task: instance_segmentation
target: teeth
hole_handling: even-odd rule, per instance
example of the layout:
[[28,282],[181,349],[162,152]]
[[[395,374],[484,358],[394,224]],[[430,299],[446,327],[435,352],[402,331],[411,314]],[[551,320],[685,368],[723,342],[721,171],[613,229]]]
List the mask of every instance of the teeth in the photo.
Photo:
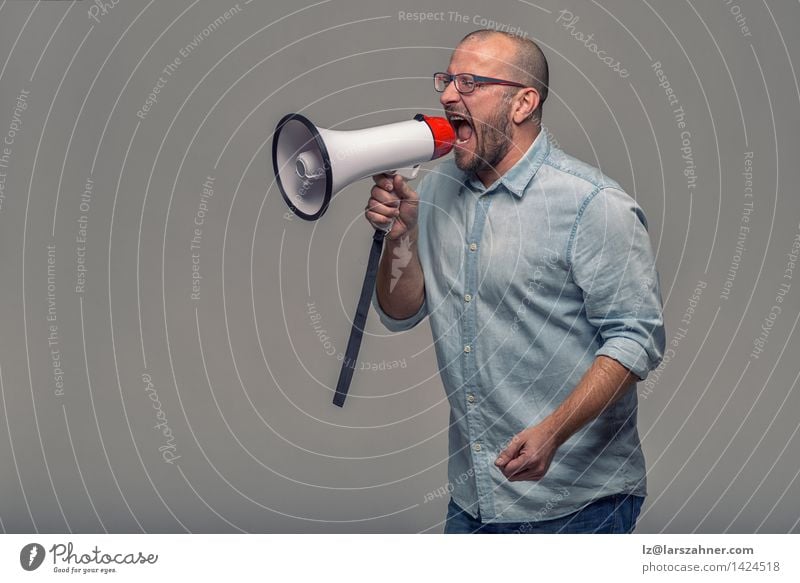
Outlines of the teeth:
[[[457,114],[451,114],[449,117],[449,121],[452,123],[463,122],[471,125],[469,121],[464,117]],[[462,145],[468,142],[470,139],[463,140],[457,137],[455,143],[458,145]]]

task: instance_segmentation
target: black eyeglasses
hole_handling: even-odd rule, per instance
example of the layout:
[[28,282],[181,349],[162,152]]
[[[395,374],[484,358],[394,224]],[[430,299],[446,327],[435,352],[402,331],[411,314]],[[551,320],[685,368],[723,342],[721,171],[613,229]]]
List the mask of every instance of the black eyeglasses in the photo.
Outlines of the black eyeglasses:
[[451,74],[442,72],[438,72],[433,75],[434,87],[435,91],[443,93],[451,81],[455,81],[456,90],[461,94],[468,94],[474,91],[476,86],[483,85],[492,84],[522,87],[526,87],[526,85],[501,79],[479,76],[467,73]]

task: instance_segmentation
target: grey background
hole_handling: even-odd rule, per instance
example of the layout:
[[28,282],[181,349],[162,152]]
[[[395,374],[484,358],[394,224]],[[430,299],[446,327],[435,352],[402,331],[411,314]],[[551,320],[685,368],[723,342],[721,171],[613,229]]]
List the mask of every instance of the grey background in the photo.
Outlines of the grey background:
[[[640,385],[640,430],[649,467],[649,491],[637,532],[798,532],[798,328],[800,283],[783,277],[800,226],[797,56],[800,8],[796,2],[514,1],[418,1],[238,2],[239,11],[206,37],[201,32],[235,3],[125,0],[92,21],[89,2],[0,2],[0,141],[17,123],[0,210],[0,527],[7,532],[441,532],[445,510],[447,405],[439,379],[427,323],[405,334],[389,335],[372,312],[361,359],[368,370],[357,370],[345,409],[330,403],[365,266],[371,230],[361,216],[369,184],[355,183],[338,195],[323,221],[308,223],[287,216],[270,167],[271,133],[281,115],[299,110],[323,127],[358,128],[441,112],[429,75],[446,67],[453,45],[484,18],[519,27],[543,46],[551,65],[551,93],[544,110],[545,124],[562,149],[599,167],[637,198],[648,217],[664,295],[668,340],[678,343],[668,364]],[[679,129],[652,65],[659,60],[686,114],[698,186],[688,190]],[[200,299],[191,299],[193,223],[207,176],[214,178],[199,249]],[[744,152],[753,152],[753,209],[741,259],[735,258],[745,202]],[[144,119],[136,116],[165,67],[198,35],[203,38],[172,74]],[[55,304],[58,345],[48,345],[48,245],[55,245]],[[87,215],[86,289],[76,293],[76,237],[81,214]],[[151,394],[157,394],[178,460],[166,464]],[[623,79],[569,32],[584,32],[630,73]],[[757,359],[750,353],[774,304],[782,308]],[[402,21],[398,12],[443,12],[440,22]],[[63,396],[56,392],[51,351],[58,348],[64,380]],[[689,326],[681,323],[698,282],[706,283]],[[88,213],[79,208],[87,177],[94,184]],[[13,122],[16,97],[30,91],[21,121]],[[579,17],[570,31],[556,21],[564,9]],[[732,263],[738,265],[727,300],[720,297]],[[781,282],[791,283],[782,304],[775,302]],[[737,24],[735,11],[745,18],[750,37]],[[145,373],[156,391],[145,391]]]

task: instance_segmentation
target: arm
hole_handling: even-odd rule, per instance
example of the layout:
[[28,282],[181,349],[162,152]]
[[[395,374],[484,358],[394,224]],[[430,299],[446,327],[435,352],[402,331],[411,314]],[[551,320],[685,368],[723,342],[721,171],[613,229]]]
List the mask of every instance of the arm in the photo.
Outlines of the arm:
[[383,253],[379,267],[376,285],[377,297],[381,307],[387,315],[397,320],[401,320],[411,317],[419,311],[424,300],[424,284],[423,273],[417,251],[417,243],[418,231],[415,225],[413,230],[404,234],[397,239],[386,238]]
[[558,408],[540,423],[521,432],[513,437],[510,444],[501,452],[495,463],[510,481],[537,480],[544,476],[558,448],[577,431],[621,397],[639,378],[614,359],[601,355],[596,358],[579,383]]
[[582,427],[621,397],[631,384],[646,377],[648,372],[657,366],[663,355],[665,342],[659,284],[643,213],[636,203],[619,189],[602,189],[584,202],[576,221],[575,234],[569,254],[573,279],[582,290],[587,320],[594,326],[601,341],[594,360],[578,384],[557,409],[540,423],[517,434],[497,459],[496,464],[510,480],[538,480],[544,476],[559,446]]
[[423,273],[418,253],[419,228],[418,223],[419,196],[400,175],[391,176],[380,174],[373,177],[375,182],[364,215],[375,229],[389,229],[384,240],[384,249],[379,266],[373,303],[386,326],[396,331],[412,327],[424,317],[424,305],[425,293]]

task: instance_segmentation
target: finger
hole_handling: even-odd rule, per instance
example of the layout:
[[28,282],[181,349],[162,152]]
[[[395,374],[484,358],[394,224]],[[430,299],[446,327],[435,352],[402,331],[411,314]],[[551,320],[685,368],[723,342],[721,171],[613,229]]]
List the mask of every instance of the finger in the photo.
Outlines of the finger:
[[522,456],[520,456],[508,462],[502,470],[505,476],[509,478],[516,474],[528,469],[528,460]]
[[524,441],[516,434],[511,440],[511,442],[503,449],[495,460],[495,464],[500,467],[504,466],[517,457],[519,449],[520,449]]
[[416,200],[418,197],[417,193],[411,188],[403,177],[397,174],[393,176],[393,191],[402,199]]
[[386,173],[377,173],[379,174],[372,175],[372,178],[375,183],[378,184],[381,182],[384,182],[388,180],[391,181],[393,176]]
[[383,173],[371,176],[376,185],[385,190],[390,191],[394,190],[393,176]]
[[372,211],[365,211],[365,216],[367,219],[375,228],[383,230],[387,229],[391,224],[394,220],[394,218],[385,216]]
[[[382,200],[372,196],[368,199],[366,207],[367,210],[382,209],[393,211],[398,209],[400,205],[400,201],[398,198],[390,196],[387,200]],[[376,193],[380,196],[382,196],[378,193],[385,192],[375,187]]]
[[540,471],[526,470],[526,471],[516,474],[508,478],[508,481],[516,482],[519,481],[536,481],[541,480],[544,476]]
[[399,213],[398,207],[394,205],[389,205],[380,203],[373,199],[369,199],[366,210],[378,213],[379,214],[390,217],[397,216]]
[[400,203],[400,198],[395,194],[393,192],[389,192],[377,185],[372,187],[370,194],[372,198],[381,203],[388,204],[393,204],[398,207]]

